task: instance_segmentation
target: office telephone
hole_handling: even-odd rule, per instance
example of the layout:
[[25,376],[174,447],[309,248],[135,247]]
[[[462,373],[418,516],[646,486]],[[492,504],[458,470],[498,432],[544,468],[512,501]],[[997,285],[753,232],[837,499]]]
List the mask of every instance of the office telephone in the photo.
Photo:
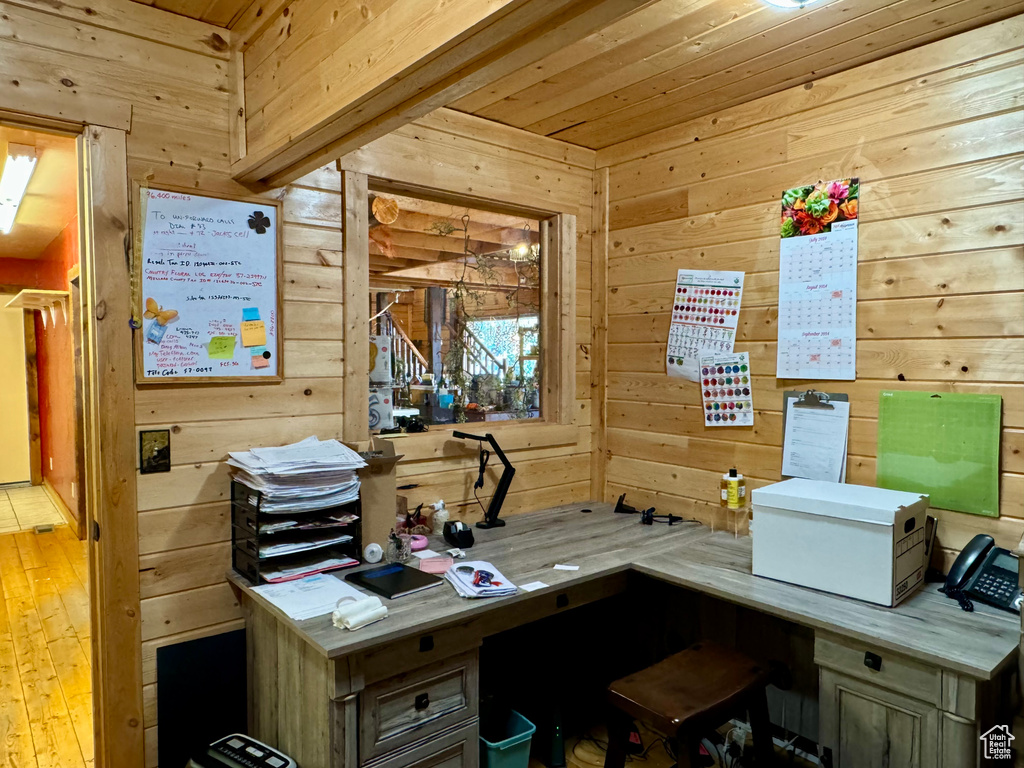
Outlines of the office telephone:
[[1019,613],[1024,596],[1018,585],[1018,558],[1013,553],[995,546],[993,537],[980,533],[974,537],[959,555],[950,570],[943,591],[950,597],[958,600],[965,610],[971,610],[969,597],[1005,610]]

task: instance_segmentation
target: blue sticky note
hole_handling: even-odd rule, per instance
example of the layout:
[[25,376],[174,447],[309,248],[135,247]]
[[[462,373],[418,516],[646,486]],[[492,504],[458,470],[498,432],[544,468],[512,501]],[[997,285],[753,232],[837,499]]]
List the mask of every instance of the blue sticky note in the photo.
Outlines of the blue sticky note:
[[153,320],[146,332],[145,337],[149,342],[159,345],[161,342],[167,330],[167,326],[160,324],[157,320]]
[[249,350],[252,356],[263,356],[267,349],[265,345],[250,347]]
[[260,320],[260,315],[258,307],[250,307],[248,308],[243,308],[242,313],[242,321],[253,321]]

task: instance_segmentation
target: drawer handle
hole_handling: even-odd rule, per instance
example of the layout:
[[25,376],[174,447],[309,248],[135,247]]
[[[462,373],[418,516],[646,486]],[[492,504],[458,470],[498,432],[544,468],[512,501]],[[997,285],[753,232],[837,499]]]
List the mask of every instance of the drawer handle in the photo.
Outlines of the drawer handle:
[[426,709],[430,706],[429,693],[422,693],[416,696],[414,704],[416,710],[421,711]]
[[869,668],[875,671],[880,671],[882,663],[882,658],[876,654],[869,652],[865,652],[864,659],[864,665]]

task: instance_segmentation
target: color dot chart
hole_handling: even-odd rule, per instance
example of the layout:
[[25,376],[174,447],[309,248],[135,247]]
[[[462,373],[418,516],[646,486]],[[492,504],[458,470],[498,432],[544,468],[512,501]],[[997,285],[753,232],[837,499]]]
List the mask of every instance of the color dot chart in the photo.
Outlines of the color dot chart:
[[667,346],[666,367],[668,375],[696,381],[702,380],[698,368],[699,358],[705,354],[732,354],[743,290],[744,272],[696,270],[678,270],[672,305],[672,318]]
[[699,365],[700,380],[704,409],[705,425],[713,427],[726,426],[753,426],[754,416],[752,400],[752,378],[748,353],[701,355]]

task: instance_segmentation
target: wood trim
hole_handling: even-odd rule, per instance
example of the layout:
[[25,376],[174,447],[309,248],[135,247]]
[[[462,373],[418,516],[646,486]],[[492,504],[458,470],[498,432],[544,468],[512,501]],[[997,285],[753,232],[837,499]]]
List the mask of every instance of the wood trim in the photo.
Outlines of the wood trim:
[[[542,415],[545,421],[558,424],[572,423],[575,398],[576,348],[575,323],[576,217],[568,214],[559,214],[541,222],[541,240],[544,245],[541,293],[543,297],[541,311],[543,372],[542,377],[546,392],[541,401]],[[543,306],[544,301],[554,301],[556,306],[552,308]]]
[[37,349],[34,318],[35,320],[35,311],[23,311],[27,395],[29,432],[30,480],[33,486],[42,483],[41,432],[39,400]]
[[244,62],[242,50],[235,50],[232,54],[228,64],[230,76],[229,77],[233,90],[229,97],[229,145],[230,161],[234,163],[239,161],[246,156],[245,103],[244,74]]
[[365,174],[342,170],[343,248],[344,299],[343,303],[345,375],[343,389],[344,410],[343,435],[346,441],[363,441],[369,439],[369,377],[369,261],[368,180]]
[[592,366],[590,378],[591,388],[592,447],[591,460],[591,498],[604,501],[606,490],[607,440],[606,428],[607,424],[607,351],[608,329],[607,299],[608,273],[607,269],[609,206],[609,172],[606,167],[595,171],[594,180],[591,285],[592,318],[591,361]]
[[43,478],[41,485],[50,500],[60,513],[70,527],[75,530],[77,535],[78,522],[73,512],[66,504],[48,478]]
[[88,508],[101,532],[90,548],[90,582],[92,593],[92,653],[97,764],[106,768],[136,768],[144,763],[141,636],[136,500],[134,398],[132,359],[131,300],[129,265],[129,220],[126,142],[124,131],[89,126],[80,141],[81,174],[80,202],[83,225],[82,257],[84,362],[88,384],[86,427]]

